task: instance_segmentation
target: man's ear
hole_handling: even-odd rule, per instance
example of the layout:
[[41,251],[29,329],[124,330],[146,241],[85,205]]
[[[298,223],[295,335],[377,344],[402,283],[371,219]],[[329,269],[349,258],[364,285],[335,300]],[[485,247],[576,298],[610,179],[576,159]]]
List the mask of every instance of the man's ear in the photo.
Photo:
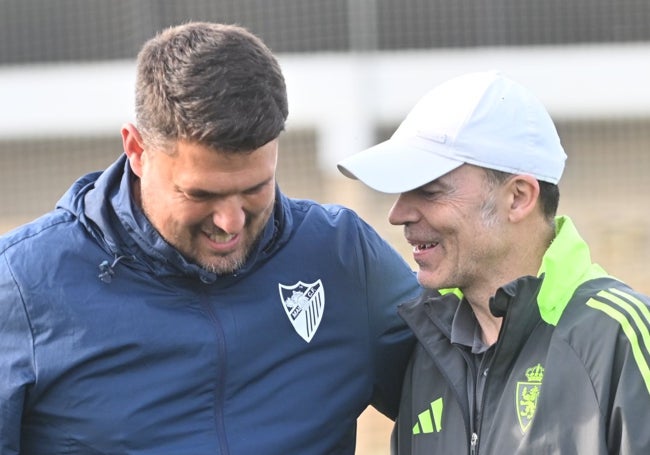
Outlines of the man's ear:
[[131,168],[135,175],[141,178],[144,147],[141,136],[135,125],[128,123],[122,126],[121,133],[124,151],[129,161]]
[[515,175],[507,184],[510,197],[509,217],[512,222],[518,222],[527,217],[536,209],[540,190],[539,183],[536,178],[525,174]]

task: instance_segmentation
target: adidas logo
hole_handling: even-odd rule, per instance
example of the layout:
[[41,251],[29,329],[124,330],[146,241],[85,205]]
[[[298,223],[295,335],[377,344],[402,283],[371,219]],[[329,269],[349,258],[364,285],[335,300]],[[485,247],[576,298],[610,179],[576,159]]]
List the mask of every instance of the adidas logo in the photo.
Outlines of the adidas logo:
[[418,421],[414,426],[412,431],[414,435],[440,432],[442,428],[443,399],[441,397],[430,403],[430,408],[418,414]]

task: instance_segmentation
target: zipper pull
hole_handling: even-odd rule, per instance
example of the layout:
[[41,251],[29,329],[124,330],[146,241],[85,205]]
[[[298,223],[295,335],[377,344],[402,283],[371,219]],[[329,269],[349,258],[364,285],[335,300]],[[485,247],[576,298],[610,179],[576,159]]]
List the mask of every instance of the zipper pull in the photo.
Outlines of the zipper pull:
[[476,433],[472,433],[470,443],[470,454],[472,455],[476,455],[477,451],[477,448],[478,436]]

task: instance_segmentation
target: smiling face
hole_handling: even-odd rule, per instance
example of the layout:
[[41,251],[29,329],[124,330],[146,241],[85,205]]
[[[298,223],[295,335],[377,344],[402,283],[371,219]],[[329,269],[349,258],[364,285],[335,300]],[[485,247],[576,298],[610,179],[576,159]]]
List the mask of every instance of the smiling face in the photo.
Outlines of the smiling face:
[[423,286],[434,289],[459,288],[466,293],[478,287],[487,287],[500,278],[499,273],[509,250],[507,226],[502,213],[500,188],[491,186],[487,182],[484,170],[475,166],[463,165],[434,181],[417,189],[401,194],[390,211],[389,219],[392,224],[404,226],[404,235],[413,248],[413,257],[419,267],[418,279]]
[[178,141],[173,154],[141,148],[135,153],[125,146],[134,172],[139,178],[134,188],[136,197],[148,219],[164,239],[173,246],[189,260],[210,271],[220,274],[232,273],[242,266],[261,234],[272,213],[275,194],[275,177],[278,143],[276,139],[251,152],[220,152],[195,143]]

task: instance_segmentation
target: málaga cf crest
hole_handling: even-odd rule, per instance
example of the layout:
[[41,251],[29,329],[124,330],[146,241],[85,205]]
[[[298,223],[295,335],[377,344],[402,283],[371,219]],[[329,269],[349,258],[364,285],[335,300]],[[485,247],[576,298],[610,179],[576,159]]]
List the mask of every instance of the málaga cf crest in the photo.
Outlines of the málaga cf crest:
[[288,285],[278,284],[281,302],[289,320],[298,334],[306,341],[310,342],[321,322],[324,309],[325,301],[324,289],[320,279],[313,283],[307,284],[300,281],[293,285]]

